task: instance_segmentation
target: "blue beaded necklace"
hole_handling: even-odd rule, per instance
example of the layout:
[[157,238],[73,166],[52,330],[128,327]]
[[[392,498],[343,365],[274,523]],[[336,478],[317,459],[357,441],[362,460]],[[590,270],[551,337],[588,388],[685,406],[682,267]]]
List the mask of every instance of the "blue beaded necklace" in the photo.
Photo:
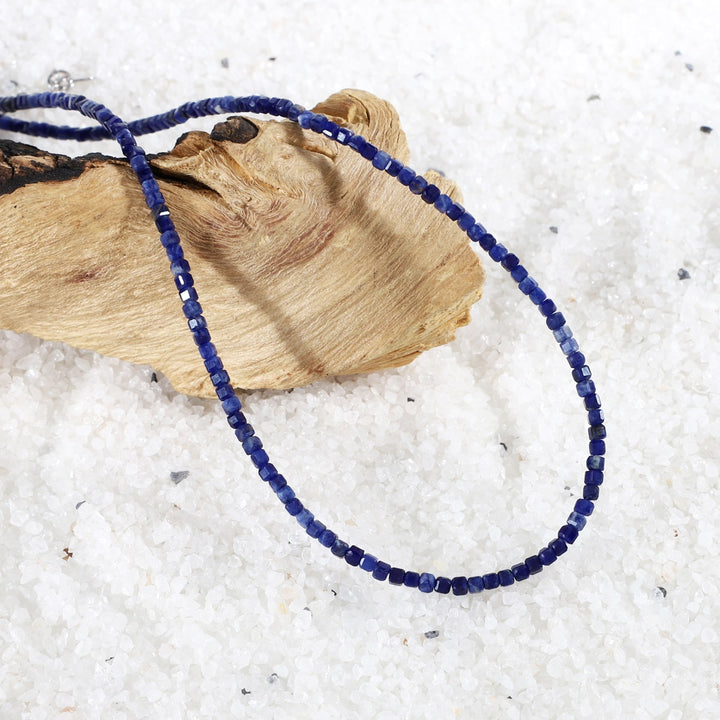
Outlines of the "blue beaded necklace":
[[[527,579],[555,561],[574,543],[593,511],[603,480],[606,430],[601,405],[588,365],[562,313],[519,261],[518,257],[497,241],[469,212],[421,175],[366,140],[323,115],[309,111],[287,99],[258,96],[239,97],[227,96],[186,103],[168,112],[126,124],[108,108],[81,95],[54,92],[0,98],[0,129],[55,139],[90,140],[114,138],[136,174],[165,249],[188,326],[231,428],[262,479],[271,487],[286,510],[310,536],[349,565],[359,567],[375,579],[429,593],[463,595],[489,590]],[[325,136],[355,151],[379,171],[394,178],[422,201],[453,221],[496,263],[502,265],[520,290],[539,310],[569,364],[576,389],[587,411],[589,443],[583,493],[557,535],[538,551],[511,567],[480,575],[447,577],[397,568],[339,537],[305,506],[269,459],[263,444],[246,417],[211,337],[179,236],[143,149],[137,143],[134,136],[157,132],[203,116],[248,112],[284,117],[305,129]],[[97,121],[99,127],[79,128],[18,120],[4,113],[43,107],[76,111]]]

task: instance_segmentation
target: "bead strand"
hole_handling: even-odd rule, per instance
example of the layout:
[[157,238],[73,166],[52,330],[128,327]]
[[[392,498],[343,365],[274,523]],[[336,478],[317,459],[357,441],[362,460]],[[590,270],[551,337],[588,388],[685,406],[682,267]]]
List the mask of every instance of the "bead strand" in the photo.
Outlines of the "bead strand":
[[[413,170],[358,135],[330,120],[326,116],[308,111],[286,99],[260,96],[212,98],[185,104],[174,110],[126,124],[103,106],[80,96],[44,92],[39,95],[0,98],[0,128],[63,139],[86,140],[114,137],[137,176],[166,252],[189,328],[231,428],[263,481],[267,482],[289,514],[304,528],[307,534],[351,566],[358,566],[377,580],[416,589],[425,593],[467,595],[510,585],[538,573],[551,564],[573,544],[592,513],[604,475],[605,436],[604,417],[591,372],[562,313],[517,258],[484,229],[467,210]],[[273,464],[245,414],[211,338],[191,273],[169,211],[142,149],[133,136],[165,130],[195,117],[232,112],[253,112],[284,117],[356,151],[376,169],[393,177],[421,200],[454,222],[497,263],[506,270],[519,289],[538,308],[570,366],[576,389],[588,413],[589,454],[587,458],[583,494],[554,538],[533,555],[510,567],[481,575],[446,577],[397,568],[356,546],[346,542],[312,515]],[[101,124],[99,128],[78,128],[20,121],[3,114],[36,107],[56,107],[81,112]]]

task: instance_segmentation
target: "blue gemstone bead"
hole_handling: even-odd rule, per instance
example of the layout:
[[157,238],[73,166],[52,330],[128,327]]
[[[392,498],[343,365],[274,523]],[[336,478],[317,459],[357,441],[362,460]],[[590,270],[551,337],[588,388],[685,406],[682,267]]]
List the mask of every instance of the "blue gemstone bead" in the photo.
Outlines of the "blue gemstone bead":
[[606,445],[604,440],[594,440],[589,443],[589,453],[592,455],[604,455],[606,451]]
[[473,594],[483,592],[484,586],[481,576],[473,576],[468,578],[468,586],[469,592]]
[[254,429],[250,423],[244,423],[238,427],[235,431],[236,438],[242,443],[246,438],[254,434]]
[[542,315],[546,317],[552,316],[557,310],[555,303],[549,298],[547,298],[539,304],[539,309]]
[[525,559],[525,564],[527,567],[530,575],[536,574],[542,571],[543,566],[538,556],[536,554]]
[[560,312],[555,312],[546,318],[546,323],[547,327],[551,330],[555,330],[561,327],[566,324],[566,321],[563,314]]
[[177,290],[181,291],[194,285],[194,281],[193,276],[189,273],[180,273],[174,276],[174,280]]
[[180,243],[180,238],[178,234],[175,230],[170,230],[165,232],[160,235],[160,240],[162,245],[167,248],[168,246]]
[[245,439],[242,443],[243,449],[248,455],[257,450],[263,447],[263,444],[259,437],[253,435]]
[[492,234],[486,234],[477,241],[481,248],[488,252],[498,243]]
[[419,580],[418,589],[422,592],[429,593],[433,592],[435,585],[435,576],[429,573],[421,573]]
[[474,242],[477,242],[488,233],[483,226],[478,223],[474,223],[467,231],[467,234],[470,240]]
[[326,527],[323,523],[317,520],[313,520],[306,528],[306,532],[310,537],[314,539],[318,539]]
[[[184,303],[191,300],[196,301],[198,298],[198,294],[194,287],[193,287],[180,291],[179,296],[182,302]],[[209,331],[208,334],[208,339],[202,342],[209,340]]]
[[239,400],[236,396],[232,397],[222,401],[222,407],[226,414],[230,414],[235,412],[241,409],[241,404]]
[[182,308],[183,312],[187,318],[195,318],[202,315],[202,308],[199,302],[195,300],[189,300],[183,303]]
[[306,529],[314,519],[314,515],[306,508],[303,508],[295,517],[300,526]]
[[500,585],[499,576],[497,572],[493,572],[491,573],[487,573],[482,576],[484,588],[488,590],[492,589],[496,589]]
[[446,213],[447,217],[452,221],[457,221],[461,216],[465,214],[465,208],[459,203],[453,201],[453,202],[447,210]]
[[392,567],[389,572],[388,576],[388,580],[390,584],[395,585],[401,585],[404,583],[405,571],[404,569],[397,567]]
[[519,289],[523,294],[528,295],[537,287],[537,281],[529,275],[519,283],[518,286]]
[[417,588],[419,584],[419,580],[420,576],[419,573],[412,571],[406,571],[403,582],[404,585],[409,588]]
[[280,491],[284,488],[288,488],[294,497],[294,493],[292,490],[287,484],[287,482],[283,475],[279,474],[269,479],[268,482],[269,487],[276,493],[282,503],[283,499],[280,494]]
[[315,116],[315,114],[309,111],[305,111],[298,115],[297,119],[297,123],[304,129],[309,129],[311,123]]
[[337,133],[336,139],[339,144],[344,145],[348,145],[354,136],[354,134],[350,130],[341,127]]
[[567,524],[560,529],[558,533],[558,538],[562,540],[569,545],[574,543],[577,538],[579,534],[577,527]]
[[367,160],[372,161],[378,151],[377,147],[368,142],[367,142],[360,151],[362,157]]
[[567,355],[566,359],[571,368],[579,367],[585,364],[586,359],[582,352],[574,352]]
[[553,335],[556,341],[560,343],[565,341],[573,336],[572,330],[566,325],[564,325],[559,328],[553,331]]
[[397,177],[399,173],[404,166],[398,159],[392,158],[385,170],[385,172],[392,177]]
[[539,287],[537,287],[529,293],[529,297],[532,303],[539,306],[543,302],[546,300],[546,293]]
[[373,572],[376,566],[377,566],[378,560],[375,556],[369,554],[365,554],[360,562],[360,568],[368,572]]
[[589,440],[597,440],[606,438],[606,430],[604,425],[595,425],[588,428]]
[[337,535],[332,531],[328,529],[324,529],[321,533],[318,539],[321,545],[327,548],[331,548],[334,544],[337,539]]
[[510,272],[519,265],[519,258],[513,253],[507,253],[501,261],[501,266],[506,270]]
[[323,133],[329,122],[329,120],[324,115],[315,114],[310,121],[309,128],[317,133]]
[[382,151],[378,151],[373,158],[372,163],[375,168],[382,171],[386,170],[386,169],[390,163],[391,159],[390,155],[386,152]]
[[466,212],[458,218],[457,222],[458,226],[462,231],[467,232],[475,223],[475,218],[470,213]]
[[420,194],[428,187],[428,182],[423,176],[417,175],[409,182],[408,186],[409,190],[414,194]]
[[546,566],[551,564],[557,560],[557,556],[553,550],[547,547],[541,549],[538,553],[538,557],[543,566]]
[[596,501],[599,497],[599,485],[584,485],[583,490],[583,498],[592,501]]
[[567,521],[567,524],[576,527],[579,531],[583,529],[587,522],[587,517],[578,513],[574,511],[569,514]]
[[421,194],[422,200],[428,204],[434,204],[437,199],[440,195],[440,189],[436,185],[432,184],[428,184]]
[[349,544],[337,538],[331,548],[331,553],[337,557],[343,558],[349,549]]
[[246,424],[246,418],[242,412],[238,411],[237,412],[227,415],[227,421],[231,428],[236,429],[242,425]]
[[212,384],[216,387],[227,384],[230,380],[228,373],[224,370],[220,370],[210,375],[210,380]]
[[597,470],[589,470],[585,472],[584,480],[585,478],[585,484],[592,485],[599,485],[603,483],[604,477],[604,472]]
[[512,566],[511,571],[516,581],[520,581],[525,580],[529,578],[530,572],[528,567],[524,562]]
[[210,341],[211,337],[208,328],[199,328],[192,331],[193,339],[196,345],[201,345],[206,343]]
[[605,464],[605,459],[601,456],[592,455],[587,458],[586,465],[588,470],[596,470],[603,471]]
[[584,380],[577,383],[576,390],[579,396],[582,397],[595,393],[595,383],[591,380]]
[[219,400],[223,401],[234,395],[234,388],[228,383],[224,383],[226,384],[218,385],[215,389],[216,394]]
[[212,342],[208,342],[198,347],[198,351],[201,357],[206,361],[213,357],[217,356],[216,348]]
[[489,257],[496,262],[501,262],[508,253],[507,249],[500,243],[496,243],[488,252]]
[[400,171],[397,177],[398,181],[403,185],[409,185],[412,180],[414,179],[416,174],[415,171],[408,167],[404,166]]
[[567,544],[563,540],[556,538],[550,542],[548,546],[558,557],[563,554],[568,550]]
[[345,555],[345,560],[349,565],[354,566],[358,566],[364,554],[364,550],[363,550],[357,546],[353,545],[347,551]]
[[387,578],[391,568],[391,566],[387,563],[379,560],[376,566],[372,573],[373,578],[379,581],[385,581]]
[[575,338],[570,338],[560,343],[560,349],[566,356],[577,352],[579,348],[579,344]]
[[265,450],[261,449],[254,452],[249,455],[250,459],[256,468],[260,468],[265,465],[269,462],[269,458]]
[[449,578],[442,576],[436,578],[434,590],[438,593],[443,594],[449,594],[451,587],[451,581]]
[[575,504],[574,509],[575,512],[584,516],[589,517],[592,513],[594,509],[594,504],[586,499],[578,499]]
[[294,497],[284,504],[286,510],[291,516],[295,516],[299,514],[302,510],[303,506],[301,502],[298,498]]
[[499,586],[503,587],[509,586],[515,583],[515,577],[510,569],[503,569],[498,572]]
[[170,269],[173,275],[177,275],[177,274],[190,271],[190,267],[188,262],[184,259],[179,259],[179,260],[172,262],[170,266]]
[[572,371],[572,376],[574,381],[578,383],[585,380],[589,380],[592,374],[589,367],[586,364],[578,368],[574,368]]
[[276,467],[272,463],[268,463],[259,469],[259,475],[262,480],[267,482],[278,475]]
[[444,214],[446,213],[453,204],[453,200],[449,196],[445,194],[440,194],[436,200],[434,204],[435,209]]
[[469,586],[468,579],[463,576],[459,576],[452,579],[451,584],[453,594],[459,596],[467,594],[469,590]]
[[512,279],[518,283],[527,278],[528,272],[526,268],[522,265],[518,265],[510,271]]
[[360,154],[367,144],[367,141],[361,136],[356,134],[351,137],[346,145]]
[[603,424],[604,420],[604,411],[600,408],[595,409],[588,410],[588,421],[589,425],[598,425]]

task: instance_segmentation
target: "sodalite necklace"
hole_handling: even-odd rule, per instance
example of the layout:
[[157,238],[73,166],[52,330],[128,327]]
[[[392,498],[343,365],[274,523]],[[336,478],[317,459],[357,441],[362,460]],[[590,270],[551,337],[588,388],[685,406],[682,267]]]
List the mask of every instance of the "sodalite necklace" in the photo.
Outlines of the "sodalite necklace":
[[[56,92],[0,98],[0,128],[42,137],[79,140],[115,139],[137,176],[169,260],[171,270],[189,328],[229,424],[262,479],[271,487],[286,510],[305,530],[307,534],[351,566],[357,566],[376,579],[430,593],[464,595],[510,585],[534,575],[557,560],[574,543],[592,513],[604,478],[605,430],[603,413],[590,370],[563,315],[521,263],[460,205],[412,169],[357,135],[320,114],[310,112],[286,99],[259,96],[211,98],[184,104],[166,113],[126,124],[103,105],[81,96]],[[194,118],[225,113],[250,112],[284,117],[307,130],[322,134],[358,153],[378,170],[397,180],[413,194],[455,223],[496,263],[500,263],[520,290],[539,310],[569,364],[576,389],[587,411],[589,446],[582,499],[578,499],[566,521],[547,545],[511,567],[475,576],[435,577],[432,573],[409,571],[394,566],[343,540],[313,515],[270,461],[264,445],[247,419],[211,338],[181,241],[142,147],[137,144],[134,136],[165,130]],[[77,111],[97,121],[100,127],[78,128],[17,120],[3,113],[42,107]]]

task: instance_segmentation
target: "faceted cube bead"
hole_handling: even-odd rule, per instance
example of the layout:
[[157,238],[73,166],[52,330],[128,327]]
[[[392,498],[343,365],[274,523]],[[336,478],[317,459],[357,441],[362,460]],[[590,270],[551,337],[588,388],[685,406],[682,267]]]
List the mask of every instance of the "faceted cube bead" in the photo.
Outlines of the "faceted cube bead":
[[451,587],[451,581],[448,577],[440,576],[436,578],[434,590],[438,593],[443,594],[449,594]]
[[392,158],[389,163],[385,169],[385,172],[392,177],[397,177],[400,171],[404,166],[398,159]]
[[474,242],[478,241],[488,233],[483,226],[478,223],[474,223],[467,231],[467,234],[470,240]]
[[585,472],[584,479],[586,484],[593,485],[601,485],[604,480],[604,472],[599,470],[589,470]]
[[526,579],[530,576],[530,572],[528,567],[525,562],[516,564],[511,567],[511,571],[516,581],[521,581]]
[[551,564],[557,560],[557,556],[553,550],[549,546],[541,549],[538,553],[538,557],[543,566],[546,566]]
[[276,467],[272,463],[268,463],[260,469],[258,473],[261,479],[266,482],[272,478],[278,475]]
[[227,416],[227,421],[231,428],[236,429],[242,425],[246,424],[246,418],[242,412],[238,411]]
[[319,537],[326,528],[326,526],[321,522],[315,519],[306,527],[306,532],[311,538],[315,539],[319,538]]
[[478,243],[482,249],[488,252],[497,244],[497,242],[493,235],[488,233],[482,236],[478,241]]
[[283,475],[278,474],[267,479],[269,487],[277,494],[280,500],[280,492],[282,488],[289,487],[286,480]]
[[386,152],[382,151],[378,151],[375,155],[372,161],[373,166],[377,169],[383,171],[387,168],[391,160],[390,155]]
[[257,450],[263,447],[262,441],[256,436],[254,435],[247,438],[242,442],[242,446],[244,451],[248,455]]
[[414,194],[420,194],[426,189],[428,185],[428,181],[422,176],[416,175],[410,182],[408,186],[409,190]]
[[278,489],[276,493],[279,500],[285,505],[295,499],[295,493],[289,485],[285,484]]
[[594,505],[592,502],[585,499],[578,499],[575,504],[574,509],[575,512],[584,516],[591,516],[594,509]]
[[223,401],[222,402],[222,407],[226,414],[230,414],[235,412],[241,409],[241,405],[239,400],[235,395]]
[[341,127],[338,131],[336,137],[337,142],[342,145],[348,145],[354,136],[354,134],[350,130]]
[[599,486],[595,485],[584,485],[583,490],[583,498],[589,500],[594,501],[599,498]]
[[560,343],[560,348],[563,353],[567,356],[573,354],[577,352],[579,348],[579,344],[575,338],[570,338]]
[[404,578],[403,583],[406,587],[413,588],[418,588],[419,582],[420,574],[414,571],[406,571]]
[[254,434],[254,430],[253,426],[249,423],[245,422],[237,427],[235,431],[236,438],[242,443],[246,438]]
[[500,583],[498,572],[494,572],[483,575],[483,584],[485,588],[489,590],[499,587]]
[[558,538],[554,538],[548,545],[548,546],[558,557],[563,554],[568,550],[567,544],[562,540]]
[[514,281],[519,283],[523,280],[528,276],[528,272],[526,268],[522,265],[518,265],[510,271],[511,276]]
[[306,530],[308,526],[314,519],[314,515],[307,508],[303,508],[303,510],[295,516],[298,523]]
[[578,531],[582,530],[585,526],[587,522],[586,516],[574,511],[569,514],[567,521],[567,524],[576,527]]
[[482,592],[484,588],[484,585],[481,576],[473,576],[468,578],[468,588],[470,593],[474,594]]
[[215,389],[216,394],[219,400],[223,401],[234,395],[234,388],[228,383],[224,383],[226,384],[218,385]]
[[420,575],[418,587],[420,591],[425,593],[429,593],[433,592],[435,585],[436,580],[434,575],[427,573],[421,573]]
[[605,460],[603,456],[592,455],[587,458],[586,465],[588,470],[596,470],[603,471],[605,464]]
[[444,214],[446,213],[449,208],[453,205],[453,201],[448,195],[444,194],[440,194],[436,200],[434,204],[435,209]]
[[343,558],[349,549],[349,544],[337,538],[331,548],[331,553],[338,557]]
[[572,330],[566,325],[564,325],[559,328],[553,331],[554,339],[558,342],[563,342],[573,336]]
[[530,576],[536,574],[542,571],[543,566],[540,559],[536,554],[525,559],[525,564],[528,568]]
[[321,545],[327,548],[331,548],[334,544],[337,539],[337,535],[332,531],[328,529],[324,529],[321,533],[318,539]]
[[375,568],[372,573],[373,578],[379,581],[383,581],[386,580],[392,567],[387,563],[382,561],[378,561]]
[[212,342],[208,342],[198,347],[198,351],[203,359],[207,360],[218,355],[215,347]]
[[589,380],[592,374],[590,369],[586,364],[578,368],[573,368],[572,373],[573,380],[577,383],[585,380]]
[[503,569],[498,572],[498,577],[500,586],[505,587],[514,584],[515,578],[511,570],[509,569]]
[[377,147],[368,142],[367,142],[360,151],[361,156],[365,159],[371,161],[373,160],[378,151]]
[[496,243],[488,252],[489,257],[496,262],[501,262],[502,260],[508,253],[507,249],[500,243]]
[[523,294],[528,295],[535,289],[536,289],[538,285],[536,280],[530,276],[528,276],[518,283],[518,288]]
[[588,430],[589,438],[591,441],[594,440],[604,439],[606,436],[606,430],[604,425],[593,425]]
[[564,525],[558,533],[558,538],[562,540],[569,545],[574,543],[577,538],[579,534],[578,530],[575,526],[571,525]]
[[440,194],[440,189],[436,185],[432,184],[428,184],[421,194],[422,200],[428,204],[434,204]]
[[260,449],[250,454],[250,459],[256,468],[261,468],[269,462],[269,457],[264,449]]
[[469,212],[465,212],[458,218],[457,223],[459,228],[465,232],[467,232],[475,223],[475,218]]
[[461,216],[465,214],[465,208],[459,203],[453,202],[446,212],[447,217],[452,221],[457,221]]
[[404,166],[400,171],[397,177],[398,181],[403,185],[409,185],[411,181],[415,178],[416,173],[411,168]]
[[596,409],[600,409],[601,405],[600,399],[596,392],[588,395],[584,399],[584,405],[587,411]]
[[361,569],[367,572],[373,572],[377,565],[378,561],[377,557],[369,554],[365,554],[361,560],[359,565]]
[[303,508],[301,501],[296,497],[294,497],[285,504],[285,509],[291,516],[295,516],[299,514]]
[[358,566],[364,554],[364,550],[363,550],[357,546],[353,545],[348,550],[345,555],[345,560],[349,565],[354,566]]
[[347,146],[359,153],[361,153],[364,148],[367,144],[367,142],[362,136],[358,135],[353,135],[347,143]]
[[594,440],[589,442],[589,453],[592,455],[604,455],[606,451],[606,445],[604,440]]
[[[184,303],[191,300],[196,301],[198,300],[198,294],[194,287],[190,287],[180,291],[179,294],[180,300]],[[208,331],[205,331],[209,340],[210,335]]]
[[405,574],[405,570],[401,568],[392,566],[388,574],[388,580],[390,584],[395,585],[402,585],[404,581]]
[[459,576],[451,579],[451,585],[453,594],[458,596],[467,594],[469,590],[469,586],[467,578],[463,576]]
[[582,397],[595,393],[595,383],[591,380],[584,380],[576,383],[576,390],[579,396]]
[[579,367],[585,364],[586,360],[584,353],[577,351],[567,354],[567,361],[571,368]]
[[588,410],[588,419],[589,425],[599,425],[604,423],[604,411],[600,408],[595,409]]
[[501,265],[504,269],[508,271],[512,271],[519,263],[519,258],[513,253],[507,253],[501,261]]
[[539,287],[537,287],[529,293],[529,297],[532,303],[539,306],[547,299],[546,293]]

